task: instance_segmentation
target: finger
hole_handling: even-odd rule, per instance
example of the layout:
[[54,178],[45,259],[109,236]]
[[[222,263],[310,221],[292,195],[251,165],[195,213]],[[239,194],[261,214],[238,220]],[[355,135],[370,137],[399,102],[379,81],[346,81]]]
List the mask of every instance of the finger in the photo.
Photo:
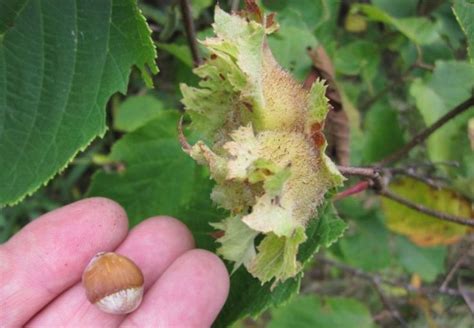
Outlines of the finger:
[[226,300],[229,288],[229,275],[223,263],[215,254],[202,250],[191,250],[179,257],[165,272],[146,294],[143,303],[139,309],[128,316],[122,324],[122,327],[134,326],[139,327],[147,326],[168,327],[185,327],[189,328],[200,327],[210,327]]
[[99,251],[115,249],[125,237],[128,229],[128,224],[126,214],[118,204],[105,198],[93,198],[79,201],[46,214],[29,224],[6,243],[0,247],[0,276],[2,280],[0,287],[0,321],[4,326],[21,326],[43,307],[58,295],[78,281],[85,266],[93,255]]
[[[144,275],[145,291],[149,288],[177,257],[194,247],[194,241],[191,234],[184,224],[177,220],[169,217],[157,217],[146,220],[133,229],[127,238],[115,251],[130,258],[141,268]],[[79,283],[59,297],[30,322],[27,326],[48,327],[58,327],[63,326],[76,327],[101,327],[116,326],[123,320],[124,316],[113,315],[102,312],[87,301],[83,286]]]

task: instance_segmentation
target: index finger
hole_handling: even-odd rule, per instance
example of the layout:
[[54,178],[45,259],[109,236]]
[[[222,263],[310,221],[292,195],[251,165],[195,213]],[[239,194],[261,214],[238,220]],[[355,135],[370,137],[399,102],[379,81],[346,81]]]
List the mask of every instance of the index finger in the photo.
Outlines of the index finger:
[[66,206],[46,214],[29,224],[6,243],[0,246],[0,275],[2,282],[0,286],[0,322],[6,326],[21,326],[43,307],[62,292],[80,280],[82,271],[92,256],[98,252],[115,249],[126,236],[128,227],[127,217],[124,211],[116,202],[103,198],[90,198]]

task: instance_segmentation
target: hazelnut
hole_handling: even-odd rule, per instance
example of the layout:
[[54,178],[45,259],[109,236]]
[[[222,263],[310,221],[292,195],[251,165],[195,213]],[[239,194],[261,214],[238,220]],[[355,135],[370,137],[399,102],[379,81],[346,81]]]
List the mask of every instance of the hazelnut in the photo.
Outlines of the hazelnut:
[[88,264],[82,276],[82,280],[86,293],[87,299],[104,312],[115,314],[123,314],[132,312],[140,305],[143,295],[144,278],[142,273],[138,266],[132,261],[126,257],[112,252],[102,252],[95,255]]

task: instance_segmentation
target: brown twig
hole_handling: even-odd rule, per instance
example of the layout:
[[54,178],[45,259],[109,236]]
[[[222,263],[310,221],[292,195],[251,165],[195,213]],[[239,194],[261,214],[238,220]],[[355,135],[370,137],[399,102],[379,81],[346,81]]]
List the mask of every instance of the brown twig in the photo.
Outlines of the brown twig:
[[380,175],[379,171],[377,168],[367,167],[357,167],[341,166],[337,166],[338,170],[344,175],[349,176],[360,176],[369,178],[374,179],[379,177]]
[[202,60],[200,56],[196,36],[194,24],[192,14],[191,8],[189,0],[180,0],[180,8],[184,26],[185,28],[187,40],[190,48],[193,60],[194,66],[196,67],[202,64]]
[[401,282],[388,279],[376,274],[371,274],[357,268],[323,257],[317,257],[317,261],[322,262],[359,277],[367,280],[372,281],[376,278],[379,284],[384,284],[402,288],[409,292],[415,293],[430,294],[442,294],[451,296],[460,297],[461,295],[460,291],[456,289],[447,288],[443,291],[441,291],[437,288],[432,289],[428,288],[418,288],[413,286],[408,283]]
[[179,120],[177,126],[178,134],[178,138],[183,150],[186,152],[187,152],[191,151],[192,147],[188,142],[183,132],[183,120],[184,116],[182,115]]
[[468,252],[464,252],[455,263],[451,269],[446,276],[444,280],[439,289],[441,291],[445,291],[448,286],[450,282],[454,276],[455,273],[463,263],[463,262],[468,254]]
[[425,63],[423,60],[423,55],[422,48],[418,45],[416,45],[417,57],[415,62],[412,66],[432,71],[435,69],[435,66],[430,64]]
[[446,221],[474,227],[474,218],[468,218],[460,217],[441,212],[431,209],[419,204],[414,203],[396,194],[385,188],[377,191],[378,194],[382,196],[390,199],[410,208],[429,215]]
[[474,293],[471,292],[465,288],[464,287],[461,277],[458,277],[458,284],[460,293],[469,309],[472,314],[474,315]]
[[[394,193],[387,189],[387,185],[395,171],[395,173],[400,169],[396,168],[358,167],[354,167],[338,166],[339,171],[346,176],[359,176],[370,179],[367,186],[374,190],[378,194],[382,196],[393,200],[403,205],[418,211],[429,215],[439,219],[460,224],[474,227],[474,218],[468,218],[460,217],[428,208],[420,204],[414,203]],[[343,191],[341,196],[337,195],[336,196],[335,200],[345,197],[346,191]],[[347,193],[354,194],[353,190],[348,189]]]
[[385,294],[382,289],[381,282],[378,276],[373,276],[371,280],[372,283],[386,309],[387,309],[393,318],[399,322],[402,327],[408,327],[407,322],[403,319],[398,310],[392,303],[388,297]]
[[419,174],[416,172],[414,167],[405,167],[403,168],[390,168],[390,172],[395,175],[404,175],[413,179],[417,180],[426,184],[433,188],[440,189],[443,185],[438,182],[435,180],[441,181],[442,179],[438,177],[434,178],[429,177]]
[[409,153],[414,147],[418,145],[424,141],[434,132],[450,120],[468,109],[474,105],[474,96],[472,96],[468,99],[460,104],[443,116],[430,126],[417,135],[409,142],[399,150],[391,154],[379,162],[374,165],[381,167],[391,163],[399,160]]

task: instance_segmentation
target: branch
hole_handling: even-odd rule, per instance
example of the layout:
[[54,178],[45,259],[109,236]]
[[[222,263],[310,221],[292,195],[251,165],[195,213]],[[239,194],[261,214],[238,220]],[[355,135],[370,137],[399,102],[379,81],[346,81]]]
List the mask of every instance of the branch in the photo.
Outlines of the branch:
[[385,189],[378,190],[377,193],[382,196],[390,199],[410,208],[429,215],[438,218],[442,220],[460,224],[474,227],[474,218],[465,218],[452,215],[442,212],[437,211],[426,207],[422,205],[414,203],[388,190],[384,188]]
[[382,276],[375,274],[371,274],[366,272],[362,270],[327,258],[321,257],[317,257],[317,261],[330,265],[344,271],[352,274],[361,278],[371,281],[377,280],[379,284],[382,283],[388,285],[404,288],[407,292],[430,294],[443,294],[451,296],[462,297],[461,293],[458,289],[447,288],[444,290],[440,290],[437,288],[429,289],[431,288],[418,288],[411,285],[407,283],[387,279]]
[[407,167],[405,168],[390,168],[390,172],[395,175],[404,175],[424,183],[436,189],[439,189],[443,186],[439,181],[443,180],[439,177],[435,177],[433,178],[418,174],[413,167]]
[[446,290],[450,282],[454,276],[454,275],[459,268],[463,263],[463,262],[468,254],[468,252],[464,252],[461,257],[457,260],[449,272],[446,276],[442,284],[439,289],[441,291],[442,291]]
[[355,186],[346,190],[335,196],[335,200],[351,195],[366,189],[370,188],[380,195],[393,200],[403,205],[418,211],[442,220],[474,227],[474,218],[468,218],[460,217],[428,208],[422,205],[414,203],[386,189],[392,175],[401,171],[397,168],[380,168],[376,167],[372,168],[368,167],[354,167],[338,166],[339,171],[346,176],[359,176],[370,179],[363,184]]
[[417,57],[415,62],[412,66],[432,71],[435,69],[435,66],[430,64],[425,63],[423,60],[423,55],[422,48],[418,45],[416,45]]
[[194,24],[192,16],[191,6],[190,5],[189,0],[180,0],[180,8],[187,39],[191,52],[194,64],[195,68],[196,67],[202,64],[202,60],[199,54],[199,50],[197,42]]
[[417,135],[409,142],[399,150],[393,153],[374,165],[379,167],[384,166],[391,163],[399,160],[409,153],[413,148],[423,142],[433,133],[447,122],[468,109],[474,105],[474,96],[472,96],[468,99],[460,104],[443,116],[430,126]]
[[380,175],[379,171],[377,168],[365,167],[355,167],[341,166],[337,166],[338,170],[344,175],[349,176],[360,176],[369,178],[374,179],[378,178]]
[[473,297],[474,297],[473,293],[466,289],[464,286],[460,277],[458,277],[458,284],[460,293],[462,296],[466,304],[473,315],[474,315],[474,306]]
[[382,290],[381,281],[377,276],[373,276],[371,280],[372,283],[386,309],[390,312],[391,316],[399,322],[402,327],[408,327],[408,326],[405,320],[403,319],[398,310],[392,303]]

